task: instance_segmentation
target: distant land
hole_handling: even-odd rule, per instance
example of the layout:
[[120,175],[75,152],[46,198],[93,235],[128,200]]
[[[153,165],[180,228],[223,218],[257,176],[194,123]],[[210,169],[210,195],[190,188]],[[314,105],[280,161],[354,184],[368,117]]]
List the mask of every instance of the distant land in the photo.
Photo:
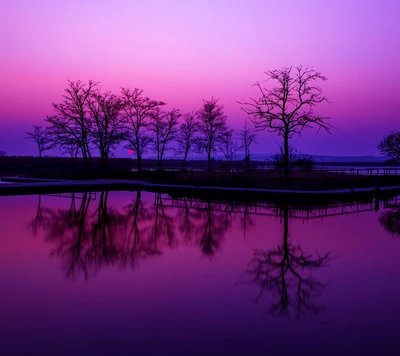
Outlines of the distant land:
[[[363,163],[383,163],[388,160],[388,157],[380,156],[340,156],[318,155],[309,155],[314,159],[316,163],[348,163],[352,162]],[[272,160],[273,154],[252,154],[250,158],[254,161],[267,161]],[[200,155],[193,155],[187,158],[190,160],[207,160],[206,156]],[[163,159],[182,159],[182,156],[167,156]],[[236,160],[244,160],[244,154],[236,154]],[[220,155],[212,156],[217,160],[225,160],[224,156]],[[157,159],[156,156],[149,155],[144,157],[146,159]]]

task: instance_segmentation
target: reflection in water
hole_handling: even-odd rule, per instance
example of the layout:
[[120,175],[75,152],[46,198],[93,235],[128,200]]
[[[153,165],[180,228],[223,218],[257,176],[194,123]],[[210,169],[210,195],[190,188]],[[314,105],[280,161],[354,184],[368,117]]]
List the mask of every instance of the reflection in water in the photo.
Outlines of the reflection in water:
[[381,215],[379,218],[379,221],[382,227],[391,234],[400,236],[400,202],[397,198],[399,197],[395,196],[397,197],[391,199],[384,202],[385,211]]
[[[65,209],[50,209],[42,206],[41,196],[38,197],[37,213],[30,225],[33,235],[42,232],[46,241],[50,242],[56,246],[50,253],[61,258],[66,277],[74,278],[81,274],[86,278],[107,266],[117,266],[135,269],[141,261],[161,255],[165,249],[175,248],[181,243],[198,247],[203,255],[209,258],[215,257],[221,250],[222,243],[232,226],[233,220],[237,218],[246,239],[246,231],[256,224],[256,215],[280,217],[283,228],[282,243],[275,248],[266,250],[256,249],[245,274],[247,280],[250,275],[251,282],[260,288],[257,301],[268,292],[276,299],[268,308],[268,312],[275,315],[289,316],[293,312],[298,317],[304,316],[306,312],[317,313],[324,309],[315,300],[324,289],[324,285],[309,274],[314,270],[327,265],[330,256],[329,252],[322,255],[306,254],[300,245],[294,245],[291,241],[289,231],[289,220],[299,218],[303,220],[375,210],[376,206],[373,201],[338,203],[329,205],[308,206],[293,206],[287,203],[216,201],[211,199],[179,198],[174,199],[164,194],[154,192],[154,204],[142,198],[142,191],[137,191],[131,202],[119,209],[112,207],[108,202],[109,192],[72,194],[69,206]],[[400,205],[392,204],[379,220],[388,231],[400,235]]]
[[256,250],[247,271],[253,277],[252,281],[256,284],[260,286],[260,292],[257,298],[258,303],[263,293],[268,291],[272,293],[278,300],[269,307],[268,312],[275,315],[284,315],[289,317],[291,307],[295,310],[297,317],[301,317],[307,312],[319,313],[324,307],[314,304],[312,300],[319,295],[325,286],[310,276],[301,275],[303,271],[309,271],[326,265],[329,256],[329,252],[322,257],[317,255],[316,257],[304,253],[300,245],[295,246],[290,242],[289,235],[289,207],[286,202],[283,206],[280,216],[283,220],[283,242],[274,249],[266,250]]
[[215,211],[211,201],[207,200],[205,203],[206,205],[200,216],[200,224],[194,230],[197,238],[197,242],[205,256],[212,257],[220,250],[221,243],[224,238],[227,231],[230,228],[232,215],[227,211]]
[[76,194],[72,194],[70,206],[66,209],[50,209],[41,207],[41,196],[38,197],[37,214],[30,225],[34,236],[42,229],[46,241],[53,243],[57,246],[50,254],[61,257],[66,276],[74,278],[78,273],[83,273],[86,279],[91,272],[98,272],[103,266],[112,265],[134,268],[138,265],[139,261],[162,254],[163,249],[177,247],[179,243],[177,236],[177,229],[184,234],[184,242],[196,244],[205,256],[212,257],[220,250],[220,245],[232,223],[232,214],[228,208],[223,211],[215,211],[212,201],[192,203],[186,200],[183,207],[179,206],[178,220],[167,199],[160,193],[154,193],[154,204],[150,205],[143,201],[141,192],[137,191],[136,196],[131,203],[119,210],[109,206],[108,201],[108,192],[102,192],[96,196],[94,193],[84,193],[78,198]]
[[149,207],[144,204],[141,198],[141,191],[136,191],[136,197],[128,206],[124,207],[125,215],[123,215],[125,222],[125,226],[126,228],[125,233],[118,237],[125,236],[125,241],[123,241],[123,245],[125,253],[121,256],[121,265],[125,267],[129,265],[132,269],[135,268],[139,260],[152,256],[156,256],[161,254],[161,252],[157,247],[155,242],[150,237],[152,230],[151,224],[153,220],[153,216]]

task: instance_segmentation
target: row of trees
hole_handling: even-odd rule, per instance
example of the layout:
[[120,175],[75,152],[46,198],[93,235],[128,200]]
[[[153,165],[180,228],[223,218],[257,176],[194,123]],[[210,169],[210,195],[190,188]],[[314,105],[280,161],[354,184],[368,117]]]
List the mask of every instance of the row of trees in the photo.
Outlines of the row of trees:
[[108,159],[117,146],[122,142],[136,153],[139,171],[141,171],[143,153],[150,148],[157,154],[158,163],[160,170],[165,152],[172,149],[183,155],[184,167],[188,154],[192,151],[207,154],[208,168],[211,169],[211,155],[218,150],[223,152],[227,160],[232,160],[236,152],[240,149],[244,150],[247,168],[250,163],[250,148],[256,139],[256,131],[266,130],[277,133],[283,138],[283,163],[286,179],[288,175],[290,154],[289,140],[295,135],[300,135],[303,129],[315,127],[329,131],[332,127],[328,122],[328,118],[314,114],[313,109],[317,104],[328,101],[317,84],[327,78],[312,68],[290,67],[265,72],[267,77],[266,82],[272,82],[274,86],[265,88],[259,81],[255,85],[258,89],[259,97],[246,102],[238,102],[253,123],[254,128],[246,121],[236,137],[239,141],[235,140],[235,132],[228,127],[223,105],[219,104],[218,99],[204,100],[199,111],[183,114],[176,108],[169,111],[163,110],[165,102],[153,100],[143,95],[143,91],[139,89],[122,88],[119,95],[101,91],[99,83],[91,81],[87,83],[69,81],[61,104],[52,104],[55,114],[46,118],[47,128],[36,126],[27,136],[37,143],[40,157],[43,151],[56,148],[74,157],[81,155],[87,164],[91,162],[91,148],[96,147],[99,151],[103,167],[107,169]]
[[235,153],[241,149],[245,151],[247,167],[250,163],[250,146],[255,142],[256,136],[254,130],[246,121],[242,129],[236,133],[228,127],[223,105],[219,104],[218,99],[203,100],[200,110],[182,114],[179,109],[163,110],[165,102],[153,100],[143,95],[143,91],[139,89],[122,88],[119,96],[108,91],[102,92],[98,84],[90,80],[86,85],[80,81],[75,82],[69,81],[63,97],[63,103],[53,105],[55,115],[49,116],[45,119],[47,127],[34,126],[32,131],[27,132],[27,137],[37,144],[40,158],[45,150],[57,149],[74,157],[81,156],[88,165],[92,160],[92,148],[98,149],[103,167],[107,170],[109,158],[117,147],[124,142],[126,147],[136,153],[139,171],[142,171],[142,157],[147,149],[151,149],[157,156],[158,168],[162,170],[162,162],[166,152],[172,150],[183,156],[183,170],[190,152],[206,153],[208,161],[208,168],[211,169],[212,152],[222,151],[228,160],[233,160]]

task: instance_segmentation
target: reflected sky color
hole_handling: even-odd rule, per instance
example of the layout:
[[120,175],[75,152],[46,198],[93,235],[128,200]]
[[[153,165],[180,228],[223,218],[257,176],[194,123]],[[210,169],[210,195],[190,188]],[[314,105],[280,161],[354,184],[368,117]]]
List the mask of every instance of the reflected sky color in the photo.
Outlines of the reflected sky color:
[[[398,64],[400,60],[399,26],[397,16],[400,6],[397,0],[378,1],[342,0],[323,2],[318,0],[284,1],[260,0],[201,0],[197,1],[171,0],[73,0],[1,1],[0,23],[1,31],[0,64],[2,71],[0,122],[1,149],[5,149],[11,154],[28,154],[34,152],[34,146],[24,139],[23,131],[27,131],[32,124],[42,124],[45,116],[52,113],[51,102],[59,102],[68,79],[94,80],[102,82],[103,88],[118,91],[120,86],[140,87],[152,98],[165,101],[170,108],[178,106],[183,112],[198,109],[203,98],[220,97],[232,127],[237,128],[243,123],[244,115],[236,101],[243,101],[258,94],[251,84],[262,79],[264,71],[290,65],[308,65],[323,73],[329,80],[323,84],[324,93],[335,104],[319,106],[318,111],[321,115],[332,117],[332,124],[338,128],[331,137],[323,133],[315,137],[313,132],[294,142],[301,150],[312,154],[377,155],[376,147],[384,132],[396,128],[398,116],[396,98],[400,89]],[[277,149],[275,135],[263,133],[260,140],[263,144],[254,148],[254,153],[268,153]]]
[[[294,304],[290,307],[291,315],[268,313],[270,306],[280,300],[279,288],[262,292],[259,301],[260,287],[247,271],[256,251],[272,251],[282,246],[285,232],[282,210],[256,208],[259,216],[234,205],[216,204],[212,202],[192,203],[188,213],[192,223],[189,234],[185,234],[185,209],[181,202],[172,202],[168,197],[144,192],[112,192],[107,195],[98,193],[89,200],[76,198],[76,209],[71,210],[71,199],[51,196],[38,196],[15,197],[1,197],[0,212],[1,235],[0,240],[0,312],[2,316],[0,339],[3,348],[14,351],[70,354],[109,353],[133,354],[172,353],[216,354],[238,352],[291,352],[319,354],[322,348],[329,354],[336,354],[340,350],[386,352],[395,350],[397,344],[400,288],[399,262],[400,244],[399,235],[388,233],[382,223],[382,217],[397,209],[391,208],[374,211],[374,204],[366,204],[367,212],[305,220],[299,212],[289,210],[288,237],[291,246],[301,247],[305,256],[321,257],[329,252],[329,259],[320,268],[297,268],[296,273],[320,283],[324,287],[309,300],[321,307],[319,311],[305,310],[297,319]],[[71,255],[83,257],[87,267],[87,275],[78,263],[71,275]],[[131,240],[135,217],[141,221],[137,227],[141,237],[135,242]],[[136,246],[135,264],[122,262]],[[78,224],[82,206],[88,206],[83,225]],[[295,296],[294,279],[286,278],[291,296]],[[80,245],[77,232],[81,226],[83,232]],[[280,216],[273,216],[272,211],[278,211]],[[344,209],[355,211],[354,205]],[[212,203],[213,210],[206,209]]]

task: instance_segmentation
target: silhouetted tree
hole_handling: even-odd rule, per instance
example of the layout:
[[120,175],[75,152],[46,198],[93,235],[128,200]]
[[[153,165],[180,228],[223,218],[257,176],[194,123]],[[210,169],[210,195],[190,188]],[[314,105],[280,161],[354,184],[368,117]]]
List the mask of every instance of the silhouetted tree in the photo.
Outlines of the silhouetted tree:
[[157,154],[157,161],[158,169],[161,170],[162,168],[162,162],[164,155],[167,150],[171,150],[170,143],[176,138],[177,134],[177,130],[178,120],[181,115],[178,109],[172,109],[171,111],[163,112],[158,108],[153,111],[151,115],[151,120],[149,124],[149,130],[152,134],[150,138],[153,147],[153,151]]
[[67,145],[72,145],[76,147],[76,151],[80,151],[85,163],[90,163],[92,160],[90,149],[90,143],[89,134],[91,127],[91,121],[88,113],[88,109],[89,100],[98,84],[90,80],[87,85],[78,80],[77,82],[68,81],[68,86],[63,97],[63,102],[59,104],[53,104],[53,108],[56,114],[52,116],[48,116],[45,120],[49,125],[47,130],[49,139],[54,147],[58,147],[62,149]]
[[246,118],[245,122],[242,128],[240,129],[239,134],[239,138],[241,143],[241,147],[243,148],[245,156],[245,164],[247,169],[250,168],[250,148],[252,144],[256,142],[256,138],[257,136],[254,129],[250,127],[248,123],[248,119]]
[[248,114],[258,130],[267,130],[271,132],[276,132],[283,137],[285,179],[287,182],[289,171],[289,140],[294,134],[299,134],[306,128],[318,127],[318,131],[321,128],[329,132],[332,126],[327,122],[328,118],[314,114],[313,109],[316,105],[325,101],[328,102],[327,98],[322,95],[322,89],[315,83],[319,81],[326,81],[326,77],[313,69],[308,67],[304,68],[300,66],[293,70],[292,67],[287,67],[277,70],[271,70],[264,73],[267,75],[266,81],[273,81],[278,85],[271,89],[263,87],[258,81],[254,84],[259,90],[261,96],[256,99],[251,98],[249,102],[238,102],[244,106],[243,110]]
[[127,131],[128,148],[133,149],[136,153],[138,165],[138,171],[142,172],[142,157],[143,153],[150,142],[150,137],[146,131],[148,127],[151,115],[157,107],[164,105],[166,103],[159,101],[155,101],[143,96],[143,90],[138,89],[122,88],[123,112],[125,112],[123,116]]
[[394,162],[399,163],[400,161],[400,131],[391,131],[391,132],[385,135],[381,141],[378,146],[378,150],[379,149],[381,154],[386,156],[393,160]]
[[287,203],[284,203],[282,216],[284,229],[282,245],[278,245],[276,249],[272,249],[267,251],[259,250],[255,251],[247,272],[253,276],[253,282],[260,286],[261,290],[257,298],[257,303],[265,291],[269,291],[279,296],[279,300],[271,305],[268,312],[272,314],[278,314],[290,317],[290,307],[294,308],[297,317],[301,317],[305,312],[309,311],[315,313],[322,311],[322,307],[317,306],[310,301],[318,296],[324,287],[323,284],[317,281],[311,276],[305,277],[300,272],[306,270],[312,270],[324,266],[329,258],[329,253],[322,256],[313,257],[312,255],[305,254],[300,246],[294,246],[289,240],[289,228],[288,224],[289,218],[289,207]]
[[183,115],[183,122],[180,126],[177,136],[177,144],[178,142],[177,152],[184,155],[182,169],[185,170],[186,166],[187,158],[190,151],[195,147],[196,141],[196,135],[198,131],[197,112],[193,111],[191,113],[187,113]]
[[207,152],[208,170],[211,170],[211,154],[217,150],[221,146],[224,135],[227,130],[226,122],[227,118],[224,112],[224,106],[217,103],[219,99],[211,98],[211,100],[203,100],[203,104],[198,114],[199,126],[199,136],[197,142],[198,148],[200,152]]
[[221,141],[221,148],[224,155],[225,159],[228,163],[230,169],[230,166],[234,160],[237,152],[241,149],[240,148],[239,144],[234,140],[234,131],[230,129],[228,129],[222,134]]
[[120,98],[110,92],[101,93],[100,91],[96,91],[89,98],[88,104],[92,123],[90,127],[90,134],[93,145],[98,148],[102,165],[106,172],[108,169],[108,160],[113,151],[125,138],[125,129],[120,117],[122,106],[122,102]]
[[4,157],[7,156],[7,152],[4,150],[0,150],[0,157]]
[[26,139],[28,139],[36,144],[37,145],[40,161],[42,158],[42,153],[47,150],[51,149],[52,146],[50,142],[49,143],[49,138],[46,129],[45,129],[40,126],[34,125],[32,131],[28,132],[26,132]]

